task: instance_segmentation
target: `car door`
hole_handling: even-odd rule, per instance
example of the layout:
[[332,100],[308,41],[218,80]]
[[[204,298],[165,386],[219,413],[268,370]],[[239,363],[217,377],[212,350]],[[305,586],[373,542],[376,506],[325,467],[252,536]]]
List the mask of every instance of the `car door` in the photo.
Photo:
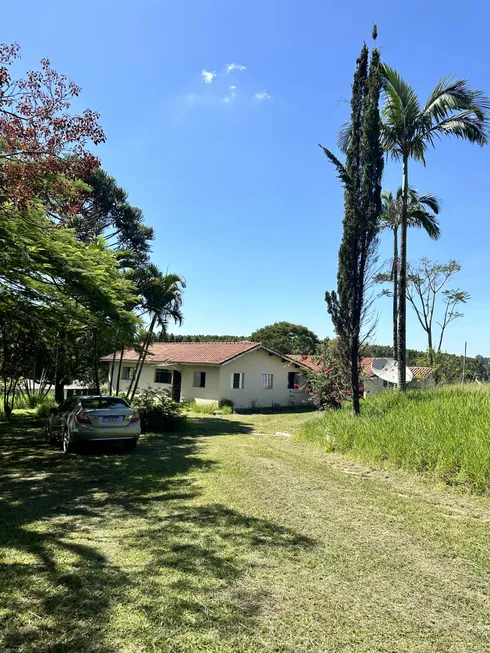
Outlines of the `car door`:
[[51,429],[53,436],[57,438],[61,438],[62,436],[67,416],[71,410],[71,407],[74,403],[72,398],[69,398],[60,405],[57,410],[53,415],[51,423]]

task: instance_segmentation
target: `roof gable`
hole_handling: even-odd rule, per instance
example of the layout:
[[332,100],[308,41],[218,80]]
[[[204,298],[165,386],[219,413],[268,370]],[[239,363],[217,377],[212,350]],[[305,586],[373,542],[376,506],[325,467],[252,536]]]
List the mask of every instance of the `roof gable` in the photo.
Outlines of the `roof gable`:
[[[178,364],[187,365],[223,365],[237,358],[259,350],[277,356],[286,362],[307,367],[303,362],[295,357],[275,351],[259,343],[247,341],[237,342],[196,342],[174,343],[154,343],[150,346],[148,356],[145,362],[151,364],[174,365]],[[139,357],[139,352],[133,349],[124,350],[123,362],[136,363]],[[100,359],[104,361],[112,361],[113,353]],[[120,352],[116,352],[116,360],[119,360]]]
[[[183,364],[197,364],[220,365],[238,356],[256,349],[260,347],[260,343],[243,341],[239,342],[197,342],[175,343],[154,343],[150,346],[146,363]],[[140,353],[133,349],[124,351],[123,362],[137,362]],[[112,360],[112,354],[101,359],[105,361]],[[118,353],[115,357],[118,361]]]

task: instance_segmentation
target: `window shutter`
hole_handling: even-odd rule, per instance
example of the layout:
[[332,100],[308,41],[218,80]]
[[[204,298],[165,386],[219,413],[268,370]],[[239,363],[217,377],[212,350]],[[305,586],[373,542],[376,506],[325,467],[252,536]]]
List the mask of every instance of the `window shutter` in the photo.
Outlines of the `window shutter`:
[[231,376],[230,385],[230,389],[243,389],[244,385],[244,373],[232,373]]

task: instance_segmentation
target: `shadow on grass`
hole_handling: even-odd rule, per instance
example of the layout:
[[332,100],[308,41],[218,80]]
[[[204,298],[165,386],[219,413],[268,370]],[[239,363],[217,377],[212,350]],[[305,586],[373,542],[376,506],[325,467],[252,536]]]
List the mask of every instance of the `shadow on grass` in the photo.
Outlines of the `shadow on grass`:
[[[133,454],[124,454],[113,448],[86,450],[87,455],[65,455],[43,443],[41,424],[24,418],[0,427],[0,630],[1,651],[52,652],[82,651],[92,653],[114,653],[124,646],[138,650],[161,650],[185,631],[193,637],[204,637],[213,632],[231,638],[253,626],[254,618],[267,598],[265,591],[246,587],[240,581],[261,549],[268,555],[287,554],[315,544],[310,539],[265,520],[248,517],[221,504],[197,505],[191,501],[200,495],[202,474],[213,469],[217,463],[200,455],[200,440],[194,435],[144,436]],[[249,425],[217,419],[206,420],[206,431],[195,427],[199,435],[249,432]],[[232,423],[236,430],[225,430]]]
[[216,417],[193,417],[188,420],[189,432],[198,435],[207,436],[248,434],[253,433],[254,429],[251,424],[241,421],[236,421],[224,418]]

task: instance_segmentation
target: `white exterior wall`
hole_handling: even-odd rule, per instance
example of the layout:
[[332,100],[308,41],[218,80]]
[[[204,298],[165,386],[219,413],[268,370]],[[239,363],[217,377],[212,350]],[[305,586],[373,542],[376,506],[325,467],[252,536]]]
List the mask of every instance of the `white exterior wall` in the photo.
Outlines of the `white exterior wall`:
[[[141,372],[140,380],[138,386],[139,389],[145,389],[149,387],[157,389],[157,388],[164,389],[172,389],[172,384],[155,383],[155,372],[157,368],[151,364],[145,363]],[[126,380],[123,380],[121,375],[119,388],[121,392],[126,392],[129,387],[130,381]],[[113,392],[115,392],[117,381],[117,377],[119,365],[116,363],[114,370],[114,379],[112,385]],[[123,362],[122,367],[136,367],[136,362]],[[160,369],[168,369],[172,370],[172,368],[165,368],[163,365]]]
[[[171,370],[177,369],[182,372],[181,401],[203,403],[228,398],[233,401],[236,408],[262,408],[270,408],[275,404],[282,406],[300,406],[308,404],[308,394],[301,389],[288,389],[288,373],[293,372],[300,374],[300,387],[304,382],[304,378],[301,374],[301,368],[289,365],[276,355],[269,355],[267,351],[259,350],[241,356],[221,366],[201,365],[184,365],[166,368]],[[138,389],[152,388],[173,389],[171,384],[154,383],[156,367],[154,363],[145,363],[140,378]],[[244,373],[244,389],[231,389],[231,377],[232,373]],[[206,384],[204,388],[193,387],[194,371],[206,372]],[[273,389],[262,389],[262,374],[273,374]],[[131,381],[120,379],[120,392],[126,392]],[[116,362],[114,373],[113,392],[115,392],[118,366]],[[123,362],[122,367],[135,367],[137,362]],[[163,365],[158,369],[165,369]]]
[[[190,402],[195,401],[205,403],[212,401],[218,401],[219,397],[219,380],[220,370],[219,366],[201,365],[192,366],[188,365],[184,365],[179,368],[182,374],[181,401]],[[193,387],[194,372],[206,372],[205,387]]]
[[[289,366],[280,358],[263,350],[258,350],[239,357],[225,364],[220,367],[219,390],[219,399],[227,398],[232,399],[236,408],[252,408],[252,401],[255,408],[269,408],[276,404],[283,406],[296,405],[304,405],[307,401],[308,395],[304,391],[293,389],[288,389],[288,372],[300,373],[301,369]],[[233,373],[244,373],[244,389],[231,389],[231,377]],[[273,374],[273,389],[262,389],[262,374]]]

